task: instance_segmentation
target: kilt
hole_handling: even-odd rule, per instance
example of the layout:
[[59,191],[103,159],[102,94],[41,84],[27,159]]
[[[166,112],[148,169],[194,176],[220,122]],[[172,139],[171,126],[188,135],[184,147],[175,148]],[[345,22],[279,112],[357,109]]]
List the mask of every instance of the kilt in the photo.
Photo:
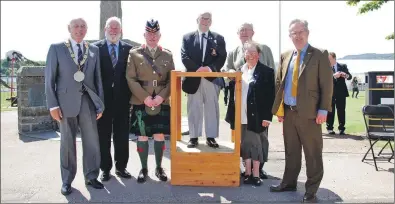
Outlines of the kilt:
[[140,105],[133,105],[131,117],[131,127],[130,132],[138,136],[146,136],[151,137],[155,134],[170,134],[170,105],[161,105],[161,111],[156,115],[152,116],[147,114],[145,110],[145,104]]

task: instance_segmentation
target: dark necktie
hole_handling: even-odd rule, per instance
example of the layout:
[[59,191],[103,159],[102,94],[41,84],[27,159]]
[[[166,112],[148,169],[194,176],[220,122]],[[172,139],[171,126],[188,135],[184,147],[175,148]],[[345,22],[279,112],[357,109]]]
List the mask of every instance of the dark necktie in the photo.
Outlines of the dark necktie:
[[335,68],[336,67],[332,66],[333,73],[335,73]]
[[201,43],[200,48],[203,53],[204,49],[203,51],[204,48],[204,41],[203,41],[205,37],[205,33],[202,33],[201,39]]
[[[81,46],[80,44],[77,44],[78,48],[78,64],[80,64],[83,59],[83,56]],[[81,71],[83,67],[83,66],[82,64],[81,67]]]
[[200,51],[202,55],[202,63],[204,60],[204,41],[203,41],[205,37],[205,33],[202,33],[201,39],[200,50]]
[[117,63],[117,60],[115,48],[115,44],[111,44],[112,48],[111,49],[111,55],[110,53],[112,62],[113,67],[115,67]]

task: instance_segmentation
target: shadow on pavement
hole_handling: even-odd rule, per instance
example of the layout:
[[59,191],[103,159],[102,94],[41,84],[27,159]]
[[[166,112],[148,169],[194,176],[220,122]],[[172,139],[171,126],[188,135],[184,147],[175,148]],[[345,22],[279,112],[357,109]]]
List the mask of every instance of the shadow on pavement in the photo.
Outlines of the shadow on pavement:
[[[250,185],[246,185],[241,182],[240,187],[229,188],[223,187],[199,187],[177,186],[171,186],[172,193],[175,194],[180,202],[203,202],[207,203],[216,202],[249,202],[247,203],[255,202],[262,203],[267,202],[271,203],[278,202],[301,202],[304,195],[304,183],[298,181],[298,190],[294,192],[271,193],[269,189],[271,185],[276,185],[280,183],[280,178],[269,176],[269,179],[263,181],[261,186],[257,187]],[[320,202],[343,202],[342,198],[334,192],[325,188],[320,188],[317,193],[317,196]]]
[[[113,202],[154,203],[158,202],[169,203],[194,203],[233,202],[263,203],[286,202],[301,202],[305,191],[303,182],[298,182],[298,190],[294,192],[271,193],[269,189],[270,185],[276,185],[280,183],[280,179],[269,175],[269,179],[263,181],[261,187],[255,187],[251,185],[246,185],[241,182],[240,187],[204,187],[182,186],[174,186],[170,185],[170,181],[166,182],[161,182],[157,180],[155,176],[149,173],[150,178],[143,184],[138,184],[135,177],[128,179],[122,179],[114,176],[108,181],[103,183],[106,189],[95,189],[89,186],[87,188],[89,195],[85,197],[79,190],[73,188],[73,193],[65,197],[70,203],[91,202]],[[342,198],[334,192],[325,188],[320,188],[316,194],[320,202],[343,202]]]
[[323,134],[324,138],[322,139],[350,139],[359,141],[364,140],[366,139],[363,136],[350,134],[341,135],[337,134],[334,135],[326,134],[327,133]]

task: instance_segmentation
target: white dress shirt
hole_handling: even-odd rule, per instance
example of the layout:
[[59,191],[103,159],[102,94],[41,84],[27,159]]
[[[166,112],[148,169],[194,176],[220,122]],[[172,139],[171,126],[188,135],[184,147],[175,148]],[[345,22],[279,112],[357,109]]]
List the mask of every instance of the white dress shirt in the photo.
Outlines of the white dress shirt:
[[[204,32],[205,34],[205,38],[203,38],[203,47],[202,62],[204,62],[206,49],[207,45],[208,31]],[[201,46],[202,44],[202,34],[204,33],[199,30],[198,33],[199,31],[199,42]],[[211,68],[209,66],[210,72],[212,72]]]
[[[69,38],[70,42],[71,42],[71,46],[72,50],[74,53],[75,59],[77,63],[78,61],[78,49],[77,42],[71,38]],[[82,52],[83,55],[84,53],[84,42],[83,40],[80,44],[79,42]],[[58,106],[50,108],[50,111],[54,110],[60,107]]]
[[[203,40],[203,49],[202,62],[204,61],[206,49],[207,44],[207,40],[206,38],[208,38],[208,31],[204,32],[205,34],[205,39],[204,37]],[[202,44],[202,34],[204,33],[199,30],[199,42],[201,46]]]
[[337,63],[335,63],[333,67],[335,72],[335,74],[338,70]]

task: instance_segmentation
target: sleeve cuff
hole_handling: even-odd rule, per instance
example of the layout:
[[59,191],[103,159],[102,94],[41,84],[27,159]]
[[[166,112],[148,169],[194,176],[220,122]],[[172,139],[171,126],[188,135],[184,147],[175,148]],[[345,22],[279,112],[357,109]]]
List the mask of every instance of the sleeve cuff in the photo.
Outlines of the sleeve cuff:
[[50,111],[54,110],[59,108],[59,106],[55,106],[57,107],[50,108]]
[[319,109],[318,114],[324,115],[328,115],[327,114],[328,111],[324,110],[320,110]]
[[270,125],[271,123],[271,121],[266,120],[262,120],[269,123]]

